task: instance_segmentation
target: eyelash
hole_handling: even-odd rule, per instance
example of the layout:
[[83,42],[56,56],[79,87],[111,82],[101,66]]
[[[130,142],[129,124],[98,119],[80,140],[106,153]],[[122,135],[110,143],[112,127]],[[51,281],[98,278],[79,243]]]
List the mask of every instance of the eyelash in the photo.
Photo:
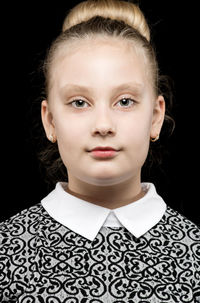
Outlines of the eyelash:
[[[86,103],[88,103],[84,100],[80,99],[76,99],[74,100],[68,104],[71,105],[75,108],[87,108],[85,107],[76,107],[72,105],[73,103],[81,100],[82,101]],[[131,98],[123,98],[121,99],[117,102],[117,103],[123,100],[129,100],[133,102],[132,106],[133,105],[138,102],[136,102],[136,101]],[[130,106],[126,107],[128,108],[132,107]],[[123,105],[122,107],[124,107]]]

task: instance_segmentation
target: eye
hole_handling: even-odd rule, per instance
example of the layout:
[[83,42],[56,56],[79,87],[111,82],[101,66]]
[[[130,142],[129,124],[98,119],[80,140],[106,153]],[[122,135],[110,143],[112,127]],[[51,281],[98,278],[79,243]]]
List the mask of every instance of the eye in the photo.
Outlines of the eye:
[[[88,106],[84,106],[82,105],[87,104],[86,101],[85,101],[81,99],[75,99],[77,100],[73,100],[73,101],[69,103],[72,104],[73,107],[78,108],[84,108]],[[76,105],[73,105],[74,104]]]
[[[87,102],[81,99],[76,99],[74,100],[68,104],[72,105],[75,108],[85,108],[89,106]],[[123,106],[119,106],[122,107],[128,108],[131,107],[134,103],[135,105],[136,101],[130,98],[122,98],[121,100],[116,103],[119,103]]]
[[119,101],[118,102],[119,104],[120,102],[122,106],[119,107],[131,107],[130,102],[132,102],[132,106],[135,102],[136,104],[136,101],[130,98],[123,98]]

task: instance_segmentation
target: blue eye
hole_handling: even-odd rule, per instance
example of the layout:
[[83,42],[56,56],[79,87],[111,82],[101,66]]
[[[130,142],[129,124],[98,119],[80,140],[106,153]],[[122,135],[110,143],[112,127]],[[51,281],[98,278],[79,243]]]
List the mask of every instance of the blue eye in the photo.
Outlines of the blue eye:
[[[70,104],[75,108],[85,108],[89,106],[87,102],[81,99],[77,99],[73,100],[73,101],[68,104]],[[130,107],[135,103],[137,102],[130,98],[122,98],[122,99],[117,102],[117,103],[121,103],[122,106],[119,107],[122,107],[129,108]],[[84,106],[85,105],[87,106]]]
[[[81,99],[77,99],[73,101],[69,104],[72,104],[73,107],[78,108],[84,108],[82,105],[87,103],[83,100]],[[76,104],[78,106],[73,106],[73,104]]]
[[[132,105],[128,106],[125,105],[129,105],[131,103],[129,101],[131,101],[133,105],[135,102],[133,99],[129,98],[123,98],[117,103],[121,103],[123,106],[121,107],[129,107]],[[128,103],[127,101],[128,100]]]

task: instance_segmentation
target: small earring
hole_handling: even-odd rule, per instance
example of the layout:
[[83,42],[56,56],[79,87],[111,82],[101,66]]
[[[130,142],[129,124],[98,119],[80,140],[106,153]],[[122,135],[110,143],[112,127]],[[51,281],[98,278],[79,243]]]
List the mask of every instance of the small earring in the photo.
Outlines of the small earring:
[[48,138],[52,143],[55,143],[56,140],[55,140],[53,135],[51,133]]
[[154,138],[150,138],[151,142],[154,142],[158,140],[159,138],[159,134]]

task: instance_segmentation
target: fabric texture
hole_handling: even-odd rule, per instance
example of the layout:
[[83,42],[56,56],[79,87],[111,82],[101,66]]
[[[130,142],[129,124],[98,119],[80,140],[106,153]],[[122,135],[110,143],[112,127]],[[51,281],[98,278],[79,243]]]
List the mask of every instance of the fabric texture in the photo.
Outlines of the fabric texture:
[[43,206],[50,215],[53,218],[58,222],[74,231],[75,232],[92,241],[94,240],[102,226],[118,227],[119,225],[126,227],[134,236],[139,237],[159,222],[166,210],[166,204],[161,197],[156,191],[154,184],[150,183],[140,183],[145,195],[140,199],[127,205],[111,210],[107,208],[88,202],[70,194],[66,191],[68,184],[67,182],[58,182],[54,190],[47,195],[41,202]]
[[168,206],[160,221],[142,236],[137,238],[124,227],[102,227],[93,241],[87,239],[58,222],[50,216],[40,202],[28,209],[24,210],[0,224],[0,302],[35,303],[74,303],[78,302],[85,303],[121,303],[125,302],[134,303],[171,303],[200,302],[200,231],[197,226],[173,209]]

